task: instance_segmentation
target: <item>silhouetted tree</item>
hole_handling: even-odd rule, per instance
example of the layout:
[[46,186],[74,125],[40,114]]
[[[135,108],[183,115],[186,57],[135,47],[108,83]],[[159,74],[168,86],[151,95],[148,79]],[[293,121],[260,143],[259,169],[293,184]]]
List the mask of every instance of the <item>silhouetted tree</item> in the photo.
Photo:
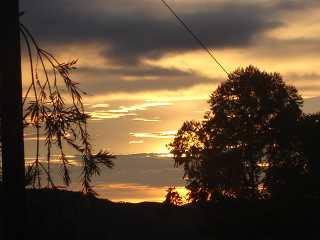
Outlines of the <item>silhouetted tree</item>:
[[320,198],[320,165],[319,150],[320,128],[320,112],[316,113],[303,115],[297,125],[297,129],[294,133],[297,135],[299,146],[298,146],[301,150],[303,155],[306,160],[307,164],[305,166],[304,177],[303,179],[299,178],[300,182],[297,183],[296,188],[300,189],[301,194],[306,196],[310,196]]
[[170,206],[179,206],[183,204],[183,200],[179,193],[178,192],[175,187],[170,187],[167,189],[167,193],[165,199],[164,204]]
[[[102,150],[94,154],[90,140],[90,136],[87,130],[87,120],[90,116],[85,112],[82,100],[82,95],[87,94],[79,89],[79,84],[71,79],[71,72],[76,69],[75,65],[77,61],[73,60],[67,63],[61,63],[49,52],[41,48],[27,28],[22,24],[20,24],[21,32],[26,43],[30,66],[31,79],[31,83],[23,99],[23,105],[25,110],[24,117],[24,127],[34,127],[37,135],[35,161],[29,165],[27,175],[28,177],[32,177],[32,186],[40,188],[42,186],[41,181],[41,171],[47,176],[48,187],[55,187],[50,171],[52,146],[57,146],[60,153],[59,159],[61,160],[64,184],[70,185],[69,167],[69,163],[64,150],[64,144],[68,145],[80,153],[82,161],[82,178],[83,192],[91,194],[96,194],[91,186],[91,176],[100,174],[100,166],[113,167],[112,158],[115,157],[106,151]],[[47,165],[39,160],[39,143],[41,134],[45,135],[45,145],[47,149]],[[32,53],[33,49],[37,55],[34,61]]]
[[299,120],[297,132],[301,142],[304,153],[309,161],[311,166],[312,171],[313,173],[312,174],[320,177],[320,165],[318,147],[319,147],[320,131],[320,112],[317,113],[304,115],[300,121]]
[[228,80],[224,82],[211,94],[209,102],[211,110],[206,113],[202,122],[191,121],[185,122],[177,134],[174,140],[169,146],[174,156],[175,166],[183,166],[185,171],[184,177],[187,182],[187,187],[192,193],[193,201],[216,200],[223,198],[237,198],[241,197],[251,199],[262,197],[261,191],[267,171],[291,164],[295,162],[294,166],[304,165],[303,159],[299,158],[291,137],[285,134],[282,128],[286,124],[288,131],[291,125],[295,125],[302,115],[301,107],[302,99],[294,87],[285,84],[279,74],[263,72],[252,66],[241,68],[228,75]]
[[268,170],[264,179],[265,185],[273,197],[284,198],[297,198],[315,196],[319,197],[320,175],[320,168],[318,153],[317,151],[319,144],[317,140],[320,136],[320,117],[318,112],[314,114],[303,114],[296,122],[285,119],[277,123],[280,130],[277,137],[277,143],[275,147],[269,150],[268,154],[272,154],[272,158],[269,165]]
[[[87,94],[79,89],[79,84],[71,79],[71,72],[76,69],[75,65],[77,61],[73,60],[67,63],[61,63],[49,52],[41,48],[28,29],[22,24],[20,24],[20,31],[26,44],[30,67],[31,83],[26,92],[21,105],[24,111],[23,118],[23,125],[25,128],[30,127],[34,128],[36,133],[36,139],[35,160],[27,165],[25,176],[25,184],[33,187],[41,188],[43,185],[42,180],[47,180],[47,187],[56,187],[52,179],[51,172],[51,163],[52,147],[57,146],[62,167],[62,177],[67,187],[70,183],[69,167],[70,165],[65,153],[65,145],[68,145],[80,153],[83,165],[82,166],[81,179],[83,188],[83,192],[95,195],[95,191],[91,188],[91,180],[93,175],[99,175],[101,166],[112,168],[113,164],[112,159],[115,157],[103,149],[94,154],[90,141],[90,136],[87,130],[87,119],[91,117],[85,112],[82,100],[82,95]],[[46,158],[46,162],[40,161],[40,137],[45,136]]]
[[[106,151],[100,151],[94,155],[86,125],[89,116],[85,113],[82,101],[83,92],[79,90],[77,83],[71,80],[70,71],[74,68],[75,60],[68,63],[61,63],[50,53],[45,50],[41,49],[29,31],[24,25],[19,23],[19,7],[18,0],[5,1],[3,8],[4,14],[1,23],[2,28],[1,47],[0,81],[1,93],[1,114],[0,119],[1,123],[0,140],[1,144],[3,173],[1,177],[1,191],[3,180],[4,203],[2,203],[4,216],[4,239],[23,239],[26,222],[25,195],[25,183],[31,180],[33,187],[41,187],[41,171],[47,176],[48,186],[55,187],[50,175],[51,153],[52,146],[56,145],[60,151],[60,158],[63,168],[63,178],[66,185],[70,183],[69,171],[68,167],[69,163],[64,152],[63,143],[67,143],[80,153],[83,161],[82,176],[83,192],[90,194],[95,194],[91,184],[92,175],[100,174],[100,165],[112,168],[113,164],[112,160],[113,156]],[[34,162],[29,165],[25,175],[25,167],[23,141],[23,127],[31,126],[35,128],[37,137],[36,158]],[[30,63],[31,77],[31,84],[23,100],[21,99],[22,93],[20,41],[20,32],[26,43]],[[39,161],[39,146],[40,134],[44,134],[46,138],[45,142],[47,149],[47,166]],[[36,60],[33,59],[33,49],[36,54]],[[23,116],[23,107],[26,112]]]

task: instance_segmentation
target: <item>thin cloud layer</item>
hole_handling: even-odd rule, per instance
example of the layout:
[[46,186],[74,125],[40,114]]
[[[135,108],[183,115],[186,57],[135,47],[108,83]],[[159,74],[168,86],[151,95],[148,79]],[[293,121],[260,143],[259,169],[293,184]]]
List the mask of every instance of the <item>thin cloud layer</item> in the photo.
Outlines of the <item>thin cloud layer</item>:
[[132,132],[128,134],[131,136],[137,138],[156,138],[169,139],[173,139],[175,136],[177,132],[176,130],[167,130],[169,131],[153,132],[149,132],[151,133],[145,132]]
[[158,122],[161,120],[159,119],[153,119],[139,118],[135,118],[132,120],[136,121],[149,122]]
[[154,66],[137,66],[135,67],[128,67],[108,68],[84,68],[80,67],[74,74],[74,78],[81,82],[81,87],[90,93],[100,94],[105,93],[105,94],[126,92],[129,93],[133,93],[151,91],[172,91],[189,88],[201,84],[216,84],[222,81],[218,78],[209,78],[191,71],[185,71],[177,69],[170,69]]
[[[165,106],[169,106],[173,104],[169,102],[146,101],[144,101],[144,102],[144,103],[132,105],[133,106],[120,106],[117,108],[111,108],[109,104],[100,103],[91,105],[88,105],[88,110],[90,111],[86,112],[91,116],[91,120],[97,120],[116,119],[124,117],[133,116],[137,116],[139,112],[144,111],[145,111],[151,108]],[[160,120],[158,119],[150,119],[140,118],[138,117],[133,119],[134,121],[153,122],[157,122]]]

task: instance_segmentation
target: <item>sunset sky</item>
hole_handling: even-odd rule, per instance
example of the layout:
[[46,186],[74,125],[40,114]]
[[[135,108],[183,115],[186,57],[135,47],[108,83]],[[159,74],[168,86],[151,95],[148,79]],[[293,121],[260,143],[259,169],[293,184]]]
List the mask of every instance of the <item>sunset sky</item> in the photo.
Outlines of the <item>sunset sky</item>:
[[[116,154],[149,153],[164,153],[168,151],[166,147],[184,120],[200,120],[208,107],[206,102],[210,94],[220,83],[226,79],[226,75],[188,34],[159,0],[56,0],[52,1],[34,0],[21,0],[21,8],[25,13],[20,19],[31,31],[42,46],[54,54],[63,62],[78,58],[78,69],[73,72],[72,78],[79,83],[88,94],[85,98],[86,109],[92,116],[89,126],[96,149],[104,148]],[[168,2],[207,46],[213,49],[216,56],[228,71],[251,64],[263,70],[280,72],[286,82],[295,85],[301,94],[307,101],[306,111],[312,112],[320,109],[320,63],[320,0],[168,0]],[[26,88],[30,78],[25,57],[23,67],[24,87]]]
[[[159,0],[95,0],[89,1],[59,0],[51,1],[21,0],[21,8],[25,13],[22,20],[30,29],[43,47],[56,54],[61,61],[78,59],[78,69],[72,75],[73,79],[79,82],[88,95],[85,99],[87,109],[93,117],[90,123],[94,140],[98,147],[104,147],[115,153],[162,152],[167,151],[165,146],[184,120],[201,118],[207,107],[206,101],[209,95],[226,76],[210,58],[178,23]],[[168,2],[203,41],[215,51],[216,56],[229,71],[252,64],[267,71],[276,71],[281,73],[287,83],[294,84],[305,98],[320,96],[320,75],[317,70],[320,69],[320,2],[316,0],[243,0],[239,1],[219,0],[168,0]],[[26,72],[25,79],[29,78]]]

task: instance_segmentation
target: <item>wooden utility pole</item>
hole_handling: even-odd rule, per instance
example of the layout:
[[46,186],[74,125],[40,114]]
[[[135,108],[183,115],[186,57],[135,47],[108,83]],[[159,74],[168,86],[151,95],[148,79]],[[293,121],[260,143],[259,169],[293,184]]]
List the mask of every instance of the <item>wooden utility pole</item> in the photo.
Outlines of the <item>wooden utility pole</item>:
[[4,214],[4,239],[9,240],[16,240],[24,239],[25,228],[27,220],[26,217],[26,208],[24,178],[25,174],[24,157],[23,132],[22,113],[22,92],[21,69],[20,35],[19,30],[19,0],[6,0],[1,5],[2,15],[0,44],[0,92],[1,104],[2,160],[4,199],[2,206],[1,214]]

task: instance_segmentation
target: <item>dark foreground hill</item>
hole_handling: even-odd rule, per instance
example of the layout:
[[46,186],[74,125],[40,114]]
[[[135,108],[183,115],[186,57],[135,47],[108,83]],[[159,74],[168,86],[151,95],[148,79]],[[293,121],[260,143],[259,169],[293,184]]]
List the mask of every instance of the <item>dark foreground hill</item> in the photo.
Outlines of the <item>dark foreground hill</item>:
[[248,202],[233,201],[212,205],[191,205],[180,207],[171,207],[158,203],[151,203],[147,202],[138,204],[122,203],[114,203],[110,201],[85,196],[80,193],[54,190],[28,190],[27,197],[27,204],[29,215],[27,226],[28,239],[34,240],[39,239],[65,239],[69,240],[74,239],[113,239],[192,239],[196,240],[209,239],[294,239],[320,239],[320,224],[319,211],[320,207],[318,201],[300,201],[296,200],[272,202],[268,201]]

